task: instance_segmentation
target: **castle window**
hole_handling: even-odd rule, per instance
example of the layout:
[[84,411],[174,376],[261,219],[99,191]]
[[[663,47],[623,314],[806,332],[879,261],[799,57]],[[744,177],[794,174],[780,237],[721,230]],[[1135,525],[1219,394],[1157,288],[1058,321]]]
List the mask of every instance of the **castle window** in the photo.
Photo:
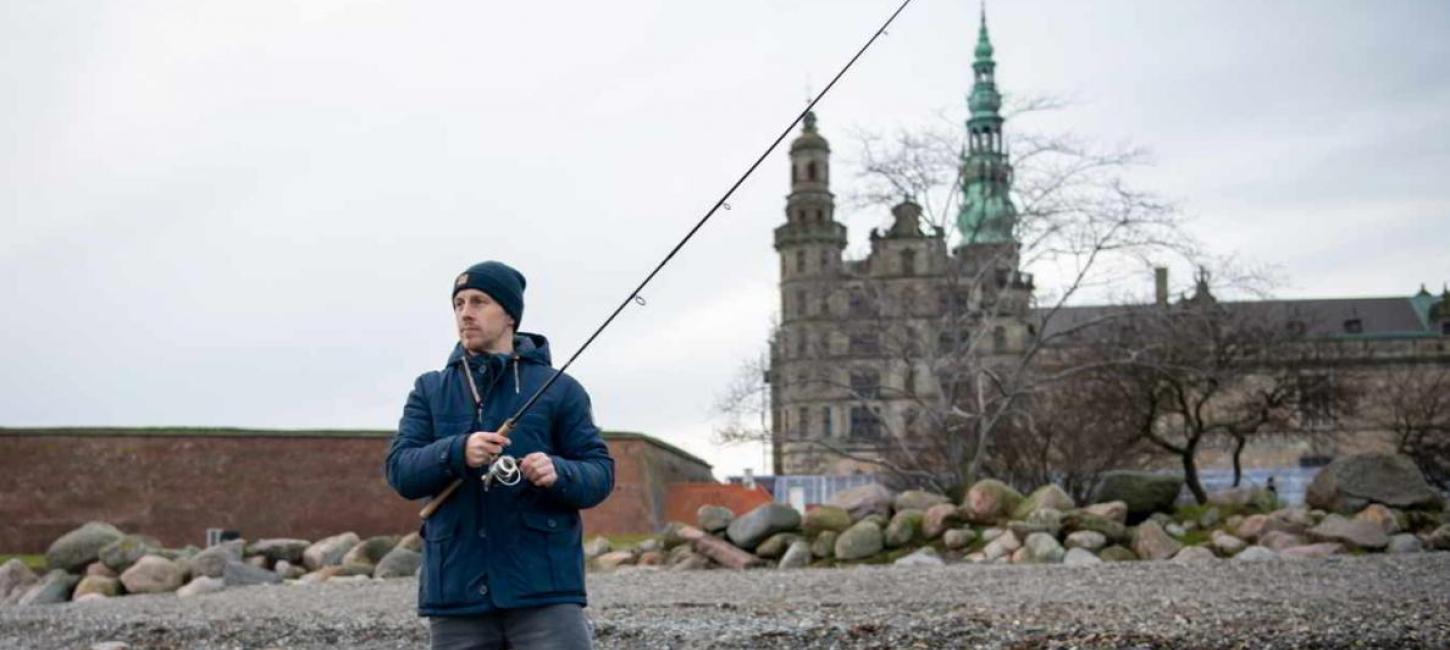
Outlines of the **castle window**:
[[869,408],[862,406],[851,407],[850,418],[850,437],[854,440],[874,441],[880,438],[880,428],[877,416]]
[[880,377],[878,372],[871,370],[857,370],[850,373],[850,389],[857,399],[877,399],[880,394]]
[[796,250],[796,273],[803,273],[805,270],[805,264],[806,258],[804,250]]
[[1450,336],[1450,320],[1441,323],[1441,334],[1443,335]]
[[808,164],[807,169],[807,181],[817,181],[817,168],[816,163],[813,161]]
[[796,336],[796,356],[802,358],[806,356],[807,344],[807,334],[803,332]]
[[880,354],[880,343],[879,336],[875,333],[855,333],[850,335],[848,343],[848,349],[850,354],[857,356],[875,356]]
[[820,250],[820,267],[822,271],[830,270],[830,255],[828,250]]
[[905,275],[914,275],[916,272],[916,251],[911,249],[901,251],[901,272]]
[[801,438],[810,437],[808,409],[804,407],[800,408],[798,413],[799,417],[799,430]]
[[807,295],[805,290],[798,290],[796,294],[796,311],[798,315],[803,316],[807,314]]
[[1345,332],[1352,334],[1359,334],[1363,332],[1363,326],[1361,318],[1352,318],[1344,321],[1343,326]]
[[851,317],[867,317],[876,315],[876,311],[875,306],[862,290],[858,289],[852,289],[848,295],[848,312]]
[[823,223],[824,221],[823,211],[818,209],[814,211],[814,215],[815,221],[819,223]]
[[831,410],[829,407],[823,407],[822,412],[823,434],[823,438],[830,438],[833,434],[833,426]]
[[938,334],[937,343],[938,354],[946,355],[954,352],[958,344],[958,338],[950,331],[943,331]]

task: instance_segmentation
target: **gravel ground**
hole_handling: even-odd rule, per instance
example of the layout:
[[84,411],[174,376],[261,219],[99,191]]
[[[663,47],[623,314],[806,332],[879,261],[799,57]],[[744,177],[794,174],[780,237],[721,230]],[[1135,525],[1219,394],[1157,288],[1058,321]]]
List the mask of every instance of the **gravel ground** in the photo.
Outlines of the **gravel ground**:
[[[865,567],[851,569],[670,572],[638,569],[590,577],[591,607],[599,648],[901,648],[980,647],[986,648],[1151,647],[1233,648],[1450,647],[1450,553],[1254,563],[1220,562],[1204,565],[1137,562],[1090,567],[953,565],[941,568]],[[416,581],[396,580],[363,583],[248,587],[185,600],[168,595],[127,597],[108,601],[25,608],[0,608],[0,648],[84,648],[103,641],[124,641],[134,648],[393,648],[426,646],[426,627],[414,613]]]

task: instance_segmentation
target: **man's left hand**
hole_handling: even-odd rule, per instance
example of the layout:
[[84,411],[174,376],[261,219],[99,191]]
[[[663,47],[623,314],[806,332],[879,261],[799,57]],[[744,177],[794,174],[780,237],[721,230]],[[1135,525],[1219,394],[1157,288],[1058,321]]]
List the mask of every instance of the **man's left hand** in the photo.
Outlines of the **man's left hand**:
[[550,487],[558,480],[554,464],[550,456],[541,452],[534,452],[524,457],[519,465],[521,472],[532,484],[542,488]]

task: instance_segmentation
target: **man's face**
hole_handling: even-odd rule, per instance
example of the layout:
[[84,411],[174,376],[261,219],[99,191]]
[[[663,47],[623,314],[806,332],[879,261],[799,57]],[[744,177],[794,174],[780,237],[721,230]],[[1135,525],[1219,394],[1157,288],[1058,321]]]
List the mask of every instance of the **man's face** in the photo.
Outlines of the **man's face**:
[[514,326],[513,319],[485,292],[475,289],[465,289],[454,295],[453,302],[457,329],[464,346],[469,352],[478,353],[492,351],[499,347],[499,342],[506,337],[512,337]]

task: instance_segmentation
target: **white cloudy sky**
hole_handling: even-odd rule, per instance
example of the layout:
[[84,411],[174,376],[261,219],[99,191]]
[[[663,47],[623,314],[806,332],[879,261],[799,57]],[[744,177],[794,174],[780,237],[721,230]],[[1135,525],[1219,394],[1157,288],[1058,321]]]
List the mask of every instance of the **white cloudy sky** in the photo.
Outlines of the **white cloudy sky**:
[[[684,231],[895,6],[895,0],[739,0],[715,3],[644,0],[584,3],[372,2],[2,2],[0,9],[0,425],[199,425],[265,427],[391,428],[416,373],[440,365],[451,344],[448,284],[459,270],[486,257],[512,261],[530,278],[524,329],[547,333],[561,358],[569,354]],[[1020,128],[1067,130],[1101,142],[1146,146],[1156,162],[1134,180],[1180,202],[1195,232],[1214,251],[1278,268],[1285,296],[1403,295],[1450,280],[1450,6],[1441,0],[1098,2],[1016,0],[992,2],[989,17],[1005,92],[1070,96],[1074,107]],[[761,464],[759,448],[712,448],[710,405],[743,359],[760,352],[775,305],[776,262],[770,241],[787,190],[784,156],[778,153],[646,293],[650,305],[629,310],[575,366],[606,428],[648,432],[705,457],[721,475]],[[978,5],[964,0],[918,0],[817,111],[834,145],[838,193],[851,179],[852,130],[910,127],[959,108],[967,89]],[[878,213],[845,211],[854,240],[885,219]]]

